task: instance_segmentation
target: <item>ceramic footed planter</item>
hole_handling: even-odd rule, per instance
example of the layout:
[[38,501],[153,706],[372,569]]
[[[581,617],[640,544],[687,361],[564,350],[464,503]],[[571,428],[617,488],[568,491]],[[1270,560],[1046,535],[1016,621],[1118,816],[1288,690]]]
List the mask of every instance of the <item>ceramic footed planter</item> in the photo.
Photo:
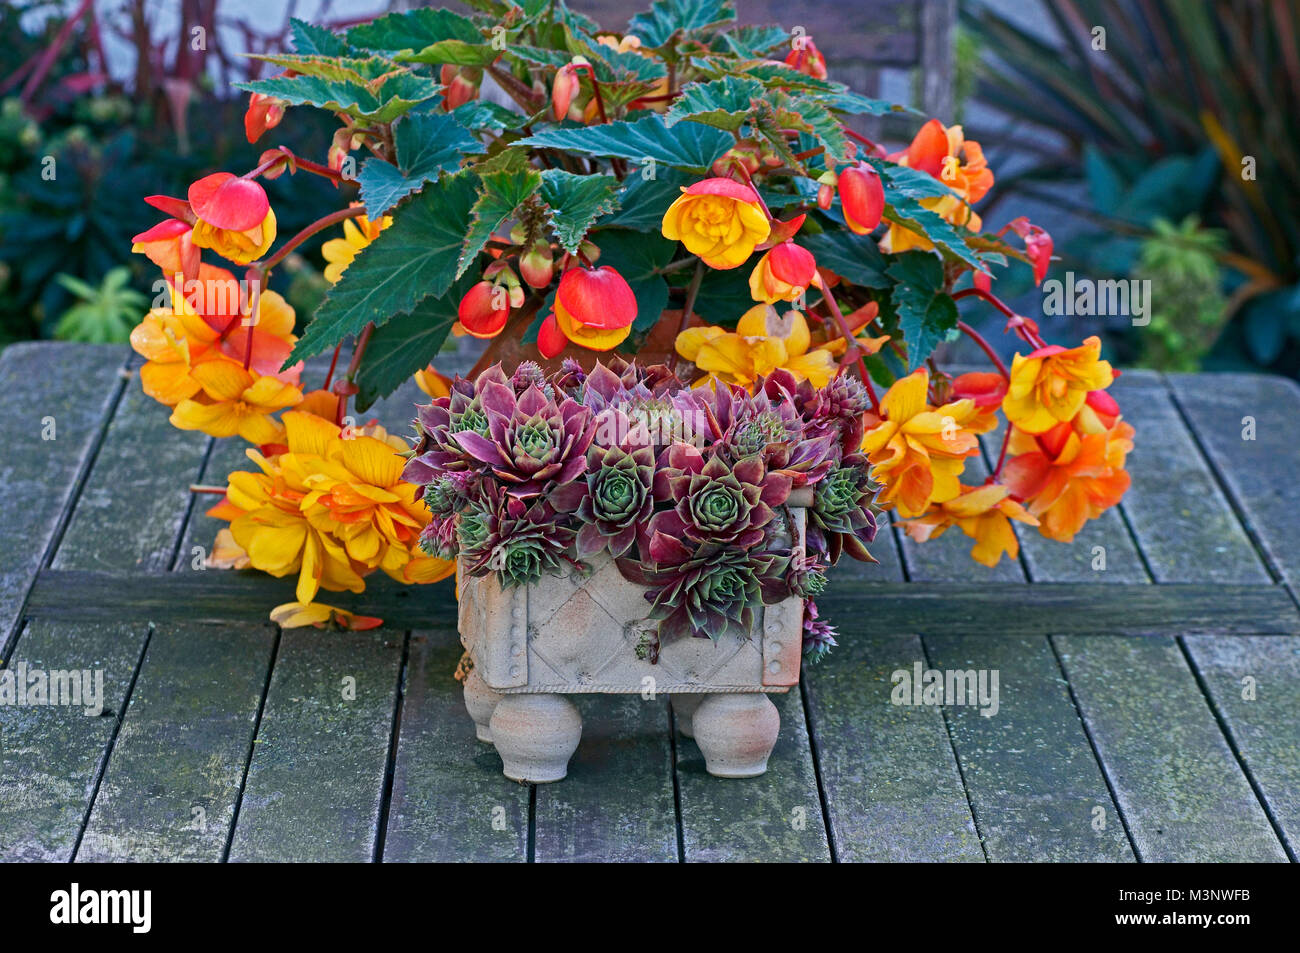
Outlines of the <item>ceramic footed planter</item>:
[[[581,736],[581,718],[567,695],[581,693],[660,693],[669,694],[682,733],[696,739],[711,775],[734,778],[762,775],[779,732],[779,715],[766,694],[786,691],[799,680],[804,602],[797,596],[756,610],[753,630],[720,638],[683,638],[664,643],[654,664],[637,651],[659,623],[649,618],[645,587],[625,579],[607,553],[588,563],[588,573],[573,569],[526,586],[502,588],[495,573],[476,578],[461,574],[458,629],[474,666],[464,686],[466,705],[480,739],[495,744],[506,776],[525,783],[562,780]],[[801,504],[782,507],[789,543],[803,553],[806,501],[794,497]]]

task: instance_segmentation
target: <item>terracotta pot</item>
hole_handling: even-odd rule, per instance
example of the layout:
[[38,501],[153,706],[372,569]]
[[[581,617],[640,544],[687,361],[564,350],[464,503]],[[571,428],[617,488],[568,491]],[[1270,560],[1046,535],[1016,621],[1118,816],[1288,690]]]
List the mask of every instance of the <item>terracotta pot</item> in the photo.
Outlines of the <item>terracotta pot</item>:
[[[488,692],[500,696],[490,717],[490,736],[504,759],[506,776],[538,782],[561,779],[581,729],[576,710],[550,702],[519,701],[521,695],[561,697],[573,693],[670,694],[682,733],[696,738],[711,773],[727,778],[761,774],[777,736],[780,718],[764,694],[786,691],[798,682],[801,662],[803,601],[794,597],[756,611],[754,629],[739,636],[677,639],[662,646],[657,663],[638,657],[638,647],[659,623],[648,618],[647,588],[626,580],[606,554],[590,562],[587,574],[574,569],[527,586],[503,588],[495,574],[477,578],[461,573],[458,628],[474,663],[473,677],[465,686],[467,708],[480,726]],[[788,533],[786,544],[803,553],[806,499],[782,509]]]

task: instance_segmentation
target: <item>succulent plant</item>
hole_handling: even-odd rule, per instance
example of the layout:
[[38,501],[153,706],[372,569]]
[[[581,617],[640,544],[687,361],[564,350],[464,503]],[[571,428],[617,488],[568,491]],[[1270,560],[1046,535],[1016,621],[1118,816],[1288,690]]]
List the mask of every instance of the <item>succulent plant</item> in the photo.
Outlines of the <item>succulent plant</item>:
[[777,554],[746,552],[737,548],[706,544],[694,547],[680,539],[655,532],[648,545],[650,560],[639,563],[620,559],[619,566],[626,577],[651,587],[645,596],[651,604],[650,618],[658,620],[657,638],[649,645],[649,660],[656,661],[661,645],[670,640],[685,637],[708,637],[716,640],[732,633],[747,635],[753,630],[755,610],[763,604],[764,581],[783,575],[789,560]]
[[496,570],[503,585],[524,585],[538,580],[545,574],[555,574],[568,559],[566,553],[573,542],[575,532],[557,521],[557,512],[543,499],[528,501],[510,495],[495,484],[459,518],[457,528],[457,538],[465,572],[479,577]]
[[[441,558],[459,557],[462,571],[477,576],[496,574],[504,586],[526,585],[608,551],[625,577],[648,588],[649,618],[659,623],[641,649],[652,662],[668,639],[752,633],[757,608],[793,597],[809,600],[827,587],[826,567],[844,553],[870,560],[866,547],[876,531],[867,461],[860,453],[862,388],[839,378],[820,390],[782,370],[756,382],[753,394],[735,385],[687,388],[662,367],[647,368],[608,356],[586,373],[572,361],[548,378],[538,365],[525,361],[509,377],[496,365],[471,382],[456,379],[447,396],[419,409],[418,441],[406,468],[407,478],[421,484],[431,518],[421,534],[422,549]],[[830,627],[817,619],[814,606],[805,638],[810,658],[819,658],[835,642]],[[788,499],[794,486],[812,487],[802,547]]]
[[826,552],[834,565],[843,550],[859,560],[875,562],[865,546],[875,538],[877,526],[871,504],[877,489],[870,481],[865,457],[851,454],[814,486],[813,506],[808,510],[807,546],[815,552]]
[[806,599],[802,631],[802,651],[805,659],[812,664],[819,662],[826,656],[831,648],[837,646],[834,627],[820,618],[816,604],[812,599]]
[[482,393],[489,385],[512,386],[499,365],[493,365],[472,382],[458,377],[452,383],[449,396],[434,399],[431,404],[420,407],[415,422],[417,440],[403,474],[403,480],[424,486],[442,472],[472,469],[480,467],[454,437],[460,432],[472,432],[487,437],[489,433],[488,418],[482,404]]
[[518,397],[509,383],[488,382],[479,396],[488,425],[488,434],[466,429],[453,433],[452,437],[472,459],[488,466],[513,497],[526,498],[539,495],[545,490],[569,483],[586,469],[586,453],[594,436],[591,411],[569,398],[558,404],[532,383]]
[[458,551],[457,540],[457,516],[449,515],[434,515],[421,532],[419,542],[422,551],[431,556],[443,559],[450,559],[455,557]]
[[627,449],[592,445],[588,453],[588,466],[584,477],[556,491],[550,499],[558,509],[572,511],[581,524],[576,540],[576,554],[579,559],[586,559],[606,549],[615,557],[622,557],[635,542],[638,530],[647,524],[654,511],[653,483],[655,468],[654,453],[647,447]]
[[749,549],[764,538],[763,528],[773,519],[773,507],[784,504],[790,492],[791,479],[782,473],[767,473],[760,455],[750,455],[731,465],[719,454],[711,453],[707,458],[687,445],[678,443],[671,448],[667,459],[668,466],[656,480],[656,491],[660,498],[674,503],[674,509],[661,512],[652,519],[650,529],[693,541]]

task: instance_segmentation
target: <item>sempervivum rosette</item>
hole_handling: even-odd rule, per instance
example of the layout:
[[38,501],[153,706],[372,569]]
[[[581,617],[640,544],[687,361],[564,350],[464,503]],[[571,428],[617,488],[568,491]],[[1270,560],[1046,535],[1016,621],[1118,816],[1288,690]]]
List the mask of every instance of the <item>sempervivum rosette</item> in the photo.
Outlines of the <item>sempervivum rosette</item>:
[[449,396],[434,399],[430,404],[419,407],[415,423],[417,438],[412,455],[403,473],[403,480],[420,485],[426,485],[443,472],[479,467],[454,438],[457,433],[469,431],[485,436],[489,433],[487,415],[482,406],[482,390],[491,385],[510,386],[510,382],[498,364],[481,373],[473,382],[458,377],[451,383]]
[[569,483],[586,469],[586,454],[594,436],[591,411],[569,398],[558,404],[535,384],[530,384],[518,397],[510,383],[490,382],[483,387],[480,398],[488,429],[487,435],[471,429],[453,433],[453,438],[473,460],[486,464],[510,495],[521,498],[537,496],[547,489]]
[[817,481],[831,468],[839,456],[838,435],[821,430],[809,435],[794,398],[797,382],[787,371],[779,371],[759,383],[753,395],[738,386],[719,384],[714,391],[700,390],[704,395],[714,436],[726,452],[734,459],[760,452],[768,471],[781,471],[790,477],[794,486],[803,486]]
[[748,635],[753,629],[756,610],[765,603],[764,593],[779,587],[790,557],[775,553],[756,553],[710,544],[693,546],[682,540],[656,531],[648,542],[648,561],[619,560],[619,567],[627,578],[651,587],[645,598],[651,603],[650,618],[659,620],[657,635],[645,646],[649,661],[656,662],[661,646],[669,640],[687,637],[708,637],[716,640],[730,634]]
[[656,475],[655,488],[657,498],[673,502],[675,508],[656,514],[649,528],[650,535],[657,531],[671,536],[743,549],[752,548],[764,538],[764,528],[774,517],[774,508],[785,503],[791,491],[791,478],[780,472],[768,473],[759,455],[748,456],[731,465],[721,454],[710,452],[707,457],[688,444],[676,443],[666,452],[666,466]]
[[[648,447],[607,447],[593,445],[588,452],[587,471],[582,477],[556,491],[550,499],[558,509],[572,512],[581,525],[576,537],[576,551],[578,559],[587,559],[607,549],[613,557],[621,557],[632,547],[638,532],[650,519],[654,510],[653,486],[655,467],[654,451]],[[618,417],[619,411],[613,410],[605,412]]]
[[556,512],[544,499],[525,500],[503,491],[498,485],[490,484],[479,498],[461,515],[457,525],[457,541],[465,572],[473,576],[483,576],[496,570],[503,586],[525,585],[539,580],[543,575],[559,573],[562,562],[569,562],[566,552],[573,542],[574,532],[560,521]]
[[856,454],[847,456],[819,482],[814,487],[813,506],[808,510],[807,543],[810,550],[827,553],[831,563],[836,562],[842,551],[860,560],[875,562],[866,547],[875,537],[877,526],[871,507],[877,488],[870,482],[866,457]]

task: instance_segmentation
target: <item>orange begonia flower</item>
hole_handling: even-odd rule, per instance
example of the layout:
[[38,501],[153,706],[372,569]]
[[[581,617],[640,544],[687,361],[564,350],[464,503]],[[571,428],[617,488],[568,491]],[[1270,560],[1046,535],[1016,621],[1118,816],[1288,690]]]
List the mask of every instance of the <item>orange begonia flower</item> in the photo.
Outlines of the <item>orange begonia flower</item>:
[[905,532],[919,543],[938,536],[955,524],[969,537],[977,541],[971,551],[972,558],[989,567],[996,566],[1005,552],[1012,560],[1018,556],[1019,548],[1018,540],[1010,524],[1012,519],[1036,527],[1039,522],[1018,503],[1011,499],[1009,487],[998,484],[987,484],[979,487],[961,486],[959,495],[942,503],[919,518],[904,523]]
[[791,241],[785,241],[774,246],[762,256],[750,275],[749,286],[752,299],[770,305],[780,301],[793,302],[805,293],[807,289],[820,282],[813,254]]
[[663,235],[669,239],[682,241],[688,250],[714,269],[731,269],[743,264],[758,245],[767,240],[771,227],[755,192],[751,187],[728,178],[715,177],[703,180],[683,190],[664,215],[661,228]]
[[611,266],[603,266],[595,268],[576,267],[565,272],[560,280],[554,302],[554,315],[557,327],[567,339],[590,350],[605,351],[616,347],[628,337],[637,314],[636,298],[626,280]]
[[929,372],[922,368],[895,382],[880,401],[879,414],[869,413],[864,417],[867,429],[862,446],[872,466],[872,476],[883,485],[878,501],[883,504],[894,504],[901,516],[920,517],[931,503],[941,503],[954,499],[962,490],[958,479],[964,470],[964,459],[978,453],[977,434],[989,430],[993,422],[990,415],[983,415],[972,400],[964,399],[933,407],[928,404]]
[[1082,415],[1076,422],[1064,422],[1039,435],[1030,434],[1018,428],[1013,429],[1008,444],[1009,457],[1003,468],[1002,479],[1015,496],[1025,501],[1028,511],[1040,520],[1042,535],[1064,542],[1070,542],[1086,522],[1118,503],[1132,480],[1124,468],[1127,455],[1133,448],[1134,427],[1118,419],[1110,428],[1076,430],[1076,423],[1088,428],[1095,427],[1096,415]]
[[1002,407],[1009,421],[1021,430],[1031,434],[1043,433],[1059,423],[1072,420],[1083,407],[1089,392],[1103,390],[1113,382],[1114,374],[1109,363],[1100,359],[1100,339],[1092,335],[1076,348],[1068,349],[1055,345],[1039,349],[1026,356],[1015,354],[1010,372],[1010,385]]
[[[993,185],[994,175],[988,167],[979,142],[965,139],[961,125],[945,127],[937,119],[932,119],[923,126],[907,149],[887,158],[901,165],[926,172],[946,185],[955,194],[921,199],[922,206],[938,214],[950,223],[977,232],[982,228],[982,221],[971,207],[983,198]],[[934,244],[925,236],[893,222],[881,246],[882,250],[897,253],[912,249],[931,250]]]
[[281,433],[280,426],[271,418],[271,414],[300,402],[303,394],[297,388],[273,377],[257,376],[233,360],[208,360],[192,368],[190,375],[200,384],[206,403],[193,398],[180,400],[169,419],[172,425],[183,430],[199,430],[215,437],[242,436],[251,443],[260,445],[276,441]]
[[197,220],[194,224],[193,242],[200,248],[208,248],[238,264],[246,264],[262,256],[269,248],[276,236],[276,219],[262,186],[254,181],[222,172],[206,176],[191,184],[188,191],[189,206]]

